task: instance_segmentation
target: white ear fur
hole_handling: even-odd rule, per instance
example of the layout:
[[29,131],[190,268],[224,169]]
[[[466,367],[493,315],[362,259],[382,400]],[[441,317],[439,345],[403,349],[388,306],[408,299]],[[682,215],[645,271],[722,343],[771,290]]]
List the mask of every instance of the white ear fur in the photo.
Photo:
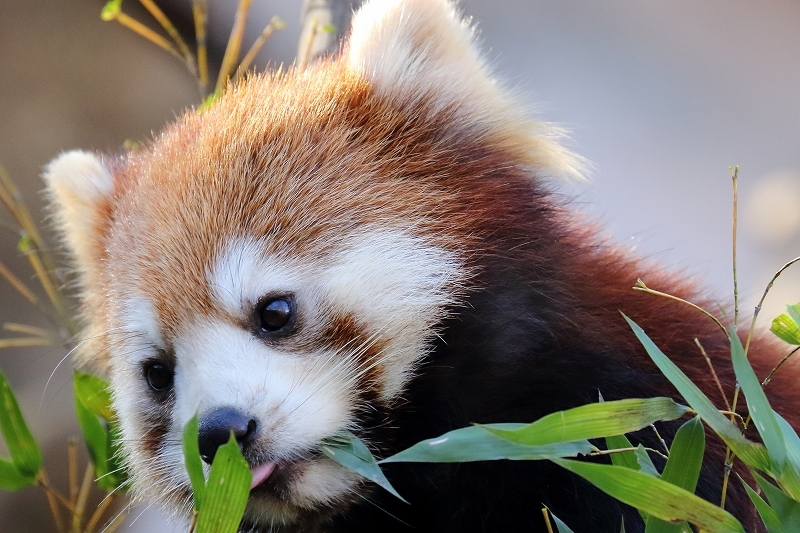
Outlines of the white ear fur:
[[473,30],[456,12],[453,6],[447,0],[370,0],[354,15],[347,53],[347,61],[352,69],[360,71],[378,87],[398,89],[423,89],[435,87],[438,94],[443,90],[452,98],[459,92],[464,97],[494,89],[478,49],[473,42]]
[[91,270],[89,267],[96,258],[99,244],[96,233],[100,220],[99,205],[106,200],[113,190],[113,176],[97,155],[82,151],[70,151],[62,154],[47,165],[43,174],[47,192],[51,202],[56,226],[70,249],[85,283],[89,281],[85,278]]
[[367,78],[375,89],[412,106],[418,97],[432,97],[433,108],[457,108],[464,125],[480,125],[486,130],[502,131],[519,150],[520,160],[553,176],[583,179],[585,162],[557,143],[564,135],[563,130],[550,124],[528,120],[492,77],[475,41],[473,29],[458,14],[450,0],[368,0],[353,18],[351,35],[344,56],[349,68]]

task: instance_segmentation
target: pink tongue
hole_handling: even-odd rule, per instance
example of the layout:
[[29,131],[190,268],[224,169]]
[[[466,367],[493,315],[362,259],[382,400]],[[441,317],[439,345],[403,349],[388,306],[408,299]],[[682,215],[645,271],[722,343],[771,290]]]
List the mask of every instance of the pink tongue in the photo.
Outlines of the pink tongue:
[[252,489],[258,486],[266,480],[271,474],[273,472],[276,465],[274,462],[270,462],[262,464],[256,467],[251,470],[252,477],[251,488]]

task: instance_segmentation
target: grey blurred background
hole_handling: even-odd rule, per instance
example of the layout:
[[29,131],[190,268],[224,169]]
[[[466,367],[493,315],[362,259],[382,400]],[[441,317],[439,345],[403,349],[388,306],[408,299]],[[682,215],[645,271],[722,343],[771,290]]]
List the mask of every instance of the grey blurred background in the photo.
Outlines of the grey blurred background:
[[[593,162],[589,183],[561,185],[561,191],[575,199],[576,207],[602,223],[615,240],[664,265],[696,277],[725,305],[732,301],[731,252],[731,189],[727,166],[740,164],[739,269],[742,306],[749,314],[772,274],[785,262],[800,254],[800,4],[793,0],[734,2],[727,0],[640,2],[623,0],[538,2],[527,0],[463,0],[463,12],[476,20],[482,44],[498,75],[531,113],[566,126],[572,133],[571,147]],[[0,0],[0,162],[17,182],[38,220],[43,219],[39,176],[42,166],[63,150],[77,148],[116,152],[126,139],[143,139],[199,100],[194,82],[178,61],[117,24],[99,20],[103,0]],[[68,364],[58,365],[66,349],[40,347],[0,351],[0,366],[12,382],[33,428],[45,447],[47,469],[63,489],[66,435],[76,434]],[[259,55],[260,66],[292,63],[298,45],[300,0],[254,0],[245,43],[252,42],[273,14],[288,22]],[[0,493],[0,532],[53,531],[43,495],[36,488],[14,494]],[[9,321],[48,326],[19,295],[0,278],[0,323]],[[212,54],[218,61],[234,16],[235,0],[209,0]],[[766,301],[764,325],[788,303],[800,301],[800,267],[782,276]],[[17,235],[0,228],[0,260],[31,285],[35,284],[26,261],[16,250]],[[181,524],[162,525],[164,517],[139,505],[121,531],[182,531]],[[160,2],[175,19],[189,21],[189,0]],[[142,21],[149,20],[135,1],[126,0],[123,9]]]

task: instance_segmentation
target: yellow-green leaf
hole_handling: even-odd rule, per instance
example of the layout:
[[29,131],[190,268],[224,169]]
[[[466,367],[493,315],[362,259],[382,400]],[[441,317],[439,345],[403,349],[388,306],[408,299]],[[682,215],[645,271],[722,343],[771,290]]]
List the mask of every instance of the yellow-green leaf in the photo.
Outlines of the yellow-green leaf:
[[42,464],[42,455],[39,447],[26,423],[10,385],[2,372],[0,372],[0,417],[0,430],[16,470],[23,476],[35,476]]
[[687,521],[710,533],[744,533],[744,529],[737,519],[725,511],[685,490],[653,476],[622,467],[611,465],[588,463],[580,461],[555,458],[553,462],[582,477],[616,499],[643,511],[650,515],[665,521]]
[[210,471],[208,481],[203,494],[202,507],[198,512],[196,533],[236,533],[245,509],[249,495],[252,476],[247,462],[242,455],[235,437],[231,433],[231,437],[228,442],[217,449]]
[[510,430],[493,428],[489,426],[482,426],[492,433],[509,441],[530,446],[551,444],[561,442],[570,442],[618,435],[639,430],[657,421],[676,419],[685,413],[688,409],[665,397],[660,398],[630,399],[590,404],[567,410],[553,413],[518,429]]

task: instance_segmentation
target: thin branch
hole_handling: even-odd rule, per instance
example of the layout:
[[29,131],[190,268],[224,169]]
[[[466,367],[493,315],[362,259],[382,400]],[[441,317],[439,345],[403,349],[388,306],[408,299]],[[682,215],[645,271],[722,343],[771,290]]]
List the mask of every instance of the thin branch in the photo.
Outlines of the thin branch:
[[56,529],[60,532],[66,531],[64,523],[62,519],[61,513],[58,507],[58,503],[64,503],[59,498],[60,494],[51,487],[46,474],[43,469],[38,472],[36,477],[39,485],[44,489],[47,500],[56,525]]
[[81,533],[81,525],[93,479],[94,468],[91,462],[87,464],[87,465],[72,517],[72,524],[71,533]]
[[85,533],[92,533],[92,532],[100,521],[104,513],[108,508],[115,500],[115,495],[112,493],[102,500],[92,515],[90,519],[85,528]]
[[730,335],[727,330],[717,318],[709,312],[693,303],[670,294],[651,289],[645,285],[645,283],[639,278],[636,285],[632,289],[663,297],[685,304],[701,312],[711,319],[720,329],[725,335],[728,340],[730,340]]
[[233,27],[229,39],[223,59],[216,86],[216,92],[221,94],[232,72],[239,53],[248,13],[252,0],[239,0],[239,4],[237,10]]
[[733,192],[732,223],[732,255],[733,273],[734,295],[734,328],[738,328],[739,305],[738,290],[737,263],[737,235],[738,213],[738,176],[739,166],[729,167],[729,169],[732,179]]
[[769,384],[775,372],[792,356],[800,349],[800,345],[792,350],[785,356],[781,359],[777,365],[773,368],[767,376],[762,382],[762,388]]
[[208,73],[208,62],[206,36],[207,16],[207,0],[192,0],[192,9],[195,28],[195,36],[197,48],[197,60],[198,70],[197,74],[199,87],[200,91],[203,96],[207,96],[209,78]]
[[235,79],[238,80],[247,70],[264,44],[274,32],[274,31],[282,29],[285,25],[284,21],[275,15],[267,25],[248,51],[240,63],[236,72]]
[[712,363],[709,357],[700,342],[697,338],[693,339],[701,352],[701,353],[705,359],[710,371],[728,411],[732,411],[729,403],[725,394],[721,383],[716,373]]
[[0,276],[4,277],[17,291],[34,305],[38,305],[39,301],[35,294],[22,282],[0,261]]
[[779,269],[768,284],[758,304],[755,309],[745,346],[745,354],[748,353],[749,348],[758,315],[761,310],[764,301],[769,291],[770,291],[778,277],[788,268],[792,265],[800,261],[800,257],[796,257]]

